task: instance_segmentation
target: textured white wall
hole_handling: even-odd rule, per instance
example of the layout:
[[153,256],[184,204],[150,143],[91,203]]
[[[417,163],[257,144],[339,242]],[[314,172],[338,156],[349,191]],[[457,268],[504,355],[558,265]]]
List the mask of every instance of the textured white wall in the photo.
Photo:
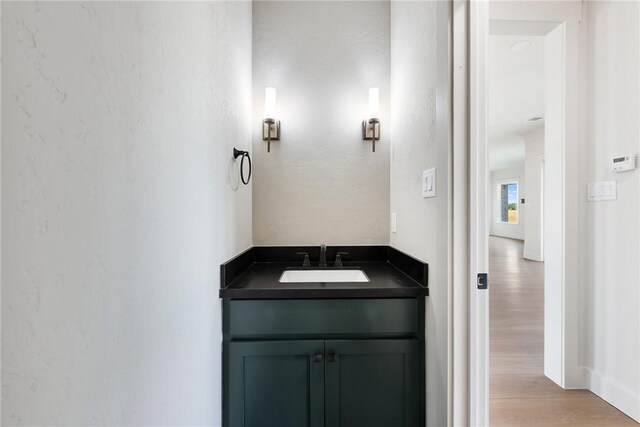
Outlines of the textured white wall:
[[250,146],[251,96],[251,3],[69,3],[2,2],[2,425],[219,425],[221,396],[219,264],[251,244],[251,187],[233,189],[238,177],[230,162],[232,146]]
[[518,199],[523,198],[526,191],[525,172],[524,165],[491,171],[490,175],[491,189],[489,193],[491,197],[490,203],[491,205],[491,226],[490,230],[491,235],[516,239],[523,240],[525,236],[525,232],[526,214],[524,210],[524,206],[518,202],[518,224],[506,224],[499,222],[500,216],[500,196],[498,188],[499,185],[511,181],[517,181],[519,185],[519,192]]
[[587,182],[617,180],[617,201],[586,203],[587,215],[587,258],[585,263],[587,300],[586,314],[587,346],[586,357],[587,375],[590,389],[640,422],[640,171],[612,173],[607,162],[617,154],[640,154],[640,4],[636,2],[597,1],[586,3],[588,32],[587,137]]
[[[254,158],[253,233],[255,245],[320,244],[386,244],[389,240],[389,95],[390,41],[389,2],[261,2],[253,5],[253,154]],[[371,153],[371,142],[362,141],[361,124],[367,113],[368,87],[380,87],[381,104],[382,140],[377,143],[376,152]],[[277,89],[277,114],[282,126],[281,141],[272,143],[271,153],[266,153],[266,143],[261,140],[261,121],[264,115],[264,88],[271,85]]]
[[[427,426],[447,426],[448,390],[447,386],[448,364],[448,226],[449,222],[448,199],[448,171],[449,123],[438,121],[448,116],[447,100],[441,96],[450,89],[445,80],[449,72],[446,40],[448,24],[445,17],[438,15],[447,5],[439,2],[395,2],[391,3],[391,130],[392,140],[391,173],[391,212],[397,212],[397,233],[391,233],[391,245],[411,255],[428,262],[430,295],[426,301]],[[437,166],[437,198],[422,199],[422,170]]]
[[525,154],[524,177],[526,184],[521,198],[525,198],[525,205],[520,207],[525,213],[526,221],[524,225],[524,244],[523,257],[529,259],[537,261],[543,261],[543,217],[542,212],[543,204],[542,200],[543,194],[542,188],[543,180],[544,156],[544,129],[541,129],[525,136]]

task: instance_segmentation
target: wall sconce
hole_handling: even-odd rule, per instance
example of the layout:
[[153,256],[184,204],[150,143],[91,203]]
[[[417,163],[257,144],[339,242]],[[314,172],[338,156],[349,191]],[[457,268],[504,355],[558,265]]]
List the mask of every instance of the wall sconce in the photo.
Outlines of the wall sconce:
[[270,152],[270,144],[272,140],[279,141],[280,129],[280,122],[275,119],[276,91],[273,87],[267,87],[265,91],[265,117],[262,123],[262,139],[267,141],[267,152]]
[[375,144],[376,140],[380,140],[380,131],[379,108],[379,88],[369,88],[369,103],[368,118],[364,120],[362,124],[363,136],[363,140],[372,140],[372,151],[375,152]]

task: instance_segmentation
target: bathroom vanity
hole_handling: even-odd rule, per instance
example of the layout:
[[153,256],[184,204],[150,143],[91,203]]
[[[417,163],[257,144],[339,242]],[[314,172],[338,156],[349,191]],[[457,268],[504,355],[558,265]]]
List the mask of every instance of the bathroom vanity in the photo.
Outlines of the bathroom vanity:
[[[425,386],[424,298],[428,293],[426,264],[387,246],[353,246],[320,248],[316,247],[253,247],[221,266],[221,296],[223,303],[223,415],[225,426],[313,426],[386,426],[424,426]],[[338,251],[341,256],[335,266]]]

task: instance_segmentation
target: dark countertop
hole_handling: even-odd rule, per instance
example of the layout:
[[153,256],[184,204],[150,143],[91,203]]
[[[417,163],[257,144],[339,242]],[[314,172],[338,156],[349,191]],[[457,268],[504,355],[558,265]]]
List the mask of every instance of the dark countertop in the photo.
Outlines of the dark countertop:
[[[390,256],[385,256],[391,260],[384,260],[385,257],[376,256],[374,260],[344,262],[344,269],[361,268],[371,281],[367,282],[329,283],[280,283],[279,278],[285,269],[301,269],[301,262],[262,262],[261,256],[249,255],[247,251],[228,263],[221,266],[221,274],[222,285],[220,291],[220,298],[244,299],[341,298],[392,298],[428,296],[428,288],[419,282],[427,283],[427,265],[389,247]],[[225,287],[225,267],[229,270],[234,270],[233,275],[227,274],[227,283]],[[421,267],[424,274],[416,273]],[[315,266],[309,269],[319,269]]]

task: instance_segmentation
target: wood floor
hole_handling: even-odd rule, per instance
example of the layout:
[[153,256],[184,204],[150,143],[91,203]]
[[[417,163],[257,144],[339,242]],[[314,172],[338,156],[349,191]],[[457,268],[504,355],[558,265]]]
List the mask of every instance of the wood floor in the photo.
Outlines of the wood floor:
[[523,244],[519,241],[495,237],[490,237],[490,352],[490,426],[639,426],[635,421],[587,390],[564,390],[543,375],[543,292],[544,264],[522,259]]

